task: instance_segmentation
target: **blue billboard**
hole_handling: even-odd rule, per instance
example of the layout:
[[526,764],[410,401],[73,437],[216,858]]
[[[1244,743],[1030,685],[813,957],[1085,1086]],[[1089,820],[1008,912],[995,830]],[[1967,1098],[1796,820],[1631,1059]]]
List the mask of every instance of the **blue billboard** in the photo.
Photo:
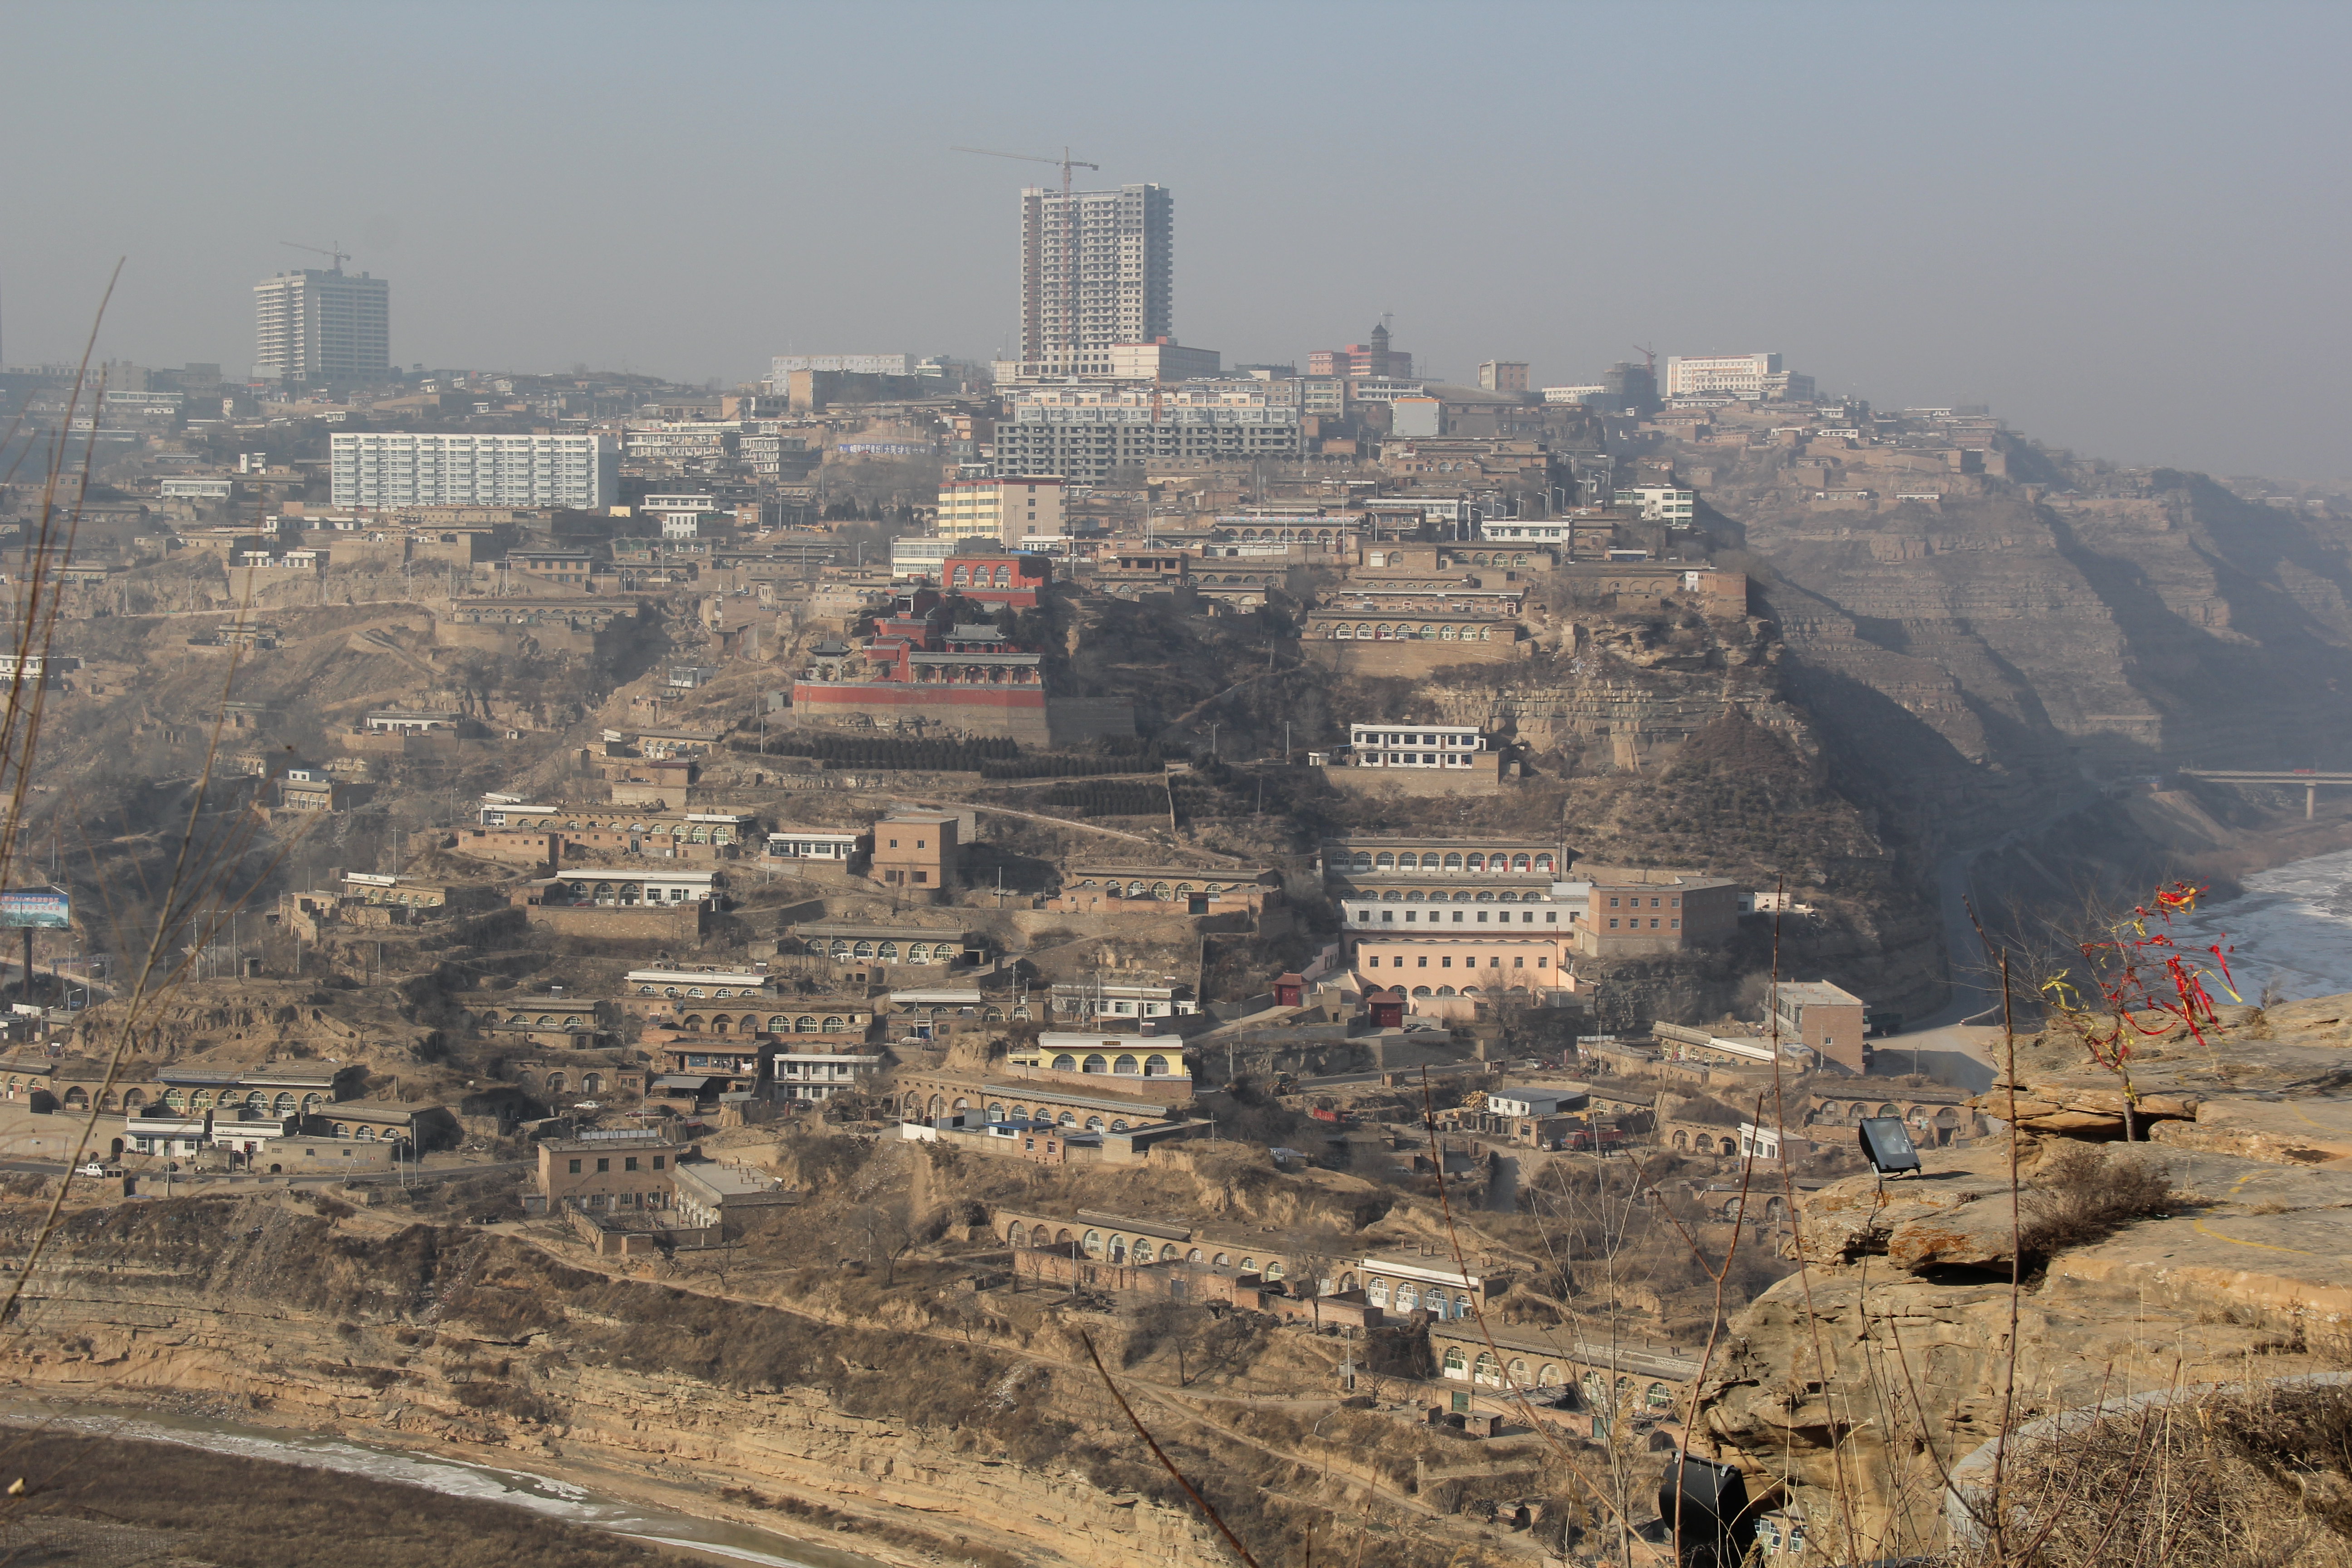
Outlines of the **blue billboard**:
[[70,894],[52,887],[0,890],[0,929],[69,929],[71,922]]

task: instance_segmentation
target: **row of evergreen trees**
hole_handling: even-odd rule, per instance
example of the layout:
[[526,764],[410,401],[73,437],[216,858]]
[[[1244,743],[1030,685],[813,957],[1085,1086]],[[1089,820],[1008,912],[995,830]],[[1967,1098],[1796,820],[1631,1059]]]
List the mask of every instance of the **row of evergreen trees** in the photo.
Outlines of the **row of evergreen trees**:
[[[923,771],[980,771],[992,763],[1001,763],[1020,755],[1016,742],[1003,738],[961,740],[908,738],[817,731],[769,737],[764,754],[810,758],[830,768],[868,767]],[[733,742],[733,750],[760,754],[758,742]]]
[[1078,816],[1165,816],[1170,802],[1164,786],[1141,781],[1095,779],[1056,784],[1044,795],[1045,808],[1068,812]]
[[1165,760],[1157,747],[1149,745],[1122,752],[1056,753],[1032,753],[1007,761],[985,763],[982,767],[982,777],[990,779],[1069,778],[1112,773],[1150,773],[1160,770]]

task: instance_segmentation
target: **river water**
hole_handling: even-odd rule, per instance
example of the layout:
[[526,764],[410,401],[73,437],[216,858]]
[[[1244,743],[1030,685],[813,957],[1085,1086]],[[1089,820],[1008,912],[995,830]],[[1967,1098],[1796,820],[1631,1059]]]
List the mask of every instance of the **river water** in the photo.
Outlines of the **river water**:
[[648,1542],[679,1545],[767,1568],[886,1568],[874,1559],[718,1521],[701,1519],[604,1497],[574,1483],[523,1471],[371,1447],[349,1438],[306,1434],[167,1414],[60,1415],[50,1410],[18,1406],[0,1412],[14,1423],[44,1425],[105,1436],[174,1443],[241,1458],[318,1468],[423,1488],[438,1493],[498,1502]]
[[[2243,878],[2244,894],[2173,921],[2168,929],[2176,942],[2193,952],[2221,943],[2240,995],[2250,1005],[2261,1000],[2266,985],[2275,982],[2280,1000],[2294,1000],[2352,992],[2352,849],[2292,862]],[[2217,986],[2210,986],[2218,1002],[2229,1002]]]

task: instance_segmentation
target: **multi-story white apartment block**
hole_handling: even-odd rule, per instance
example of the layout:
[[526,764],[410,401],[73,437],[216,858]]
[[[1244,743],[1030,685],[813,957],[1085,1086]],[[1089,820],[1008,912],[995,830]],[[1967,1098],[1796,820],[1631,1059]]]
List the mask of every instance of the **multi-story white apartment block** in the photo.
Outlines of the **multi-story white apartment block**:
[[1056,353],[1036,361],[1007,360],[993,362],[993,377],[1000,386],[1045,382],[1063,382],[1074,375],[1086,379],[1139,383],[1167,384],[1217,378],[1223,374],[1221,351],[1180,345],[1170,339],[1137,343],[1118,342],[1101,349],[1085,349],[1077,354],[1076,371],[1069,368],[1071,358]]
[[1059,192],[1032,187],[1022,192],[1022,279],[1020,362],[1040,366],[1039,374],[1110,375],[1113,344],[1139,345],[1172,338],[1173,201],[1167,187],[1143,183],[1108,192]]
[[311,383],[345,383],[383,379],[390,375],[388,281],[363,273],[354,278],[337,269],[306,269],[279,274],[255,286],[257,321],[256,374],[265,378]]
[[184,407],[184,395],[174,392],[125,391],[109,390],[103,395],[102,414],[106,425],[116,426],[126,425],[171,426],[179,422]]
[[1817,394],[1813,378],[1785,370],[1779,353],[1751,353],[1718,356],[1671,356],[1665,361],[1666,377],[1664,394],[1666,397],[1723,395],[1748,401],[1812,401]]
[[647,494],[637,509],[644,516],[659,520],[664,539],[694,539],[698,537],[703,519],[724,515],[714,497],[706,492]]
[[960,548],[960,541],[941,536],[906,536],[893,541],[891,545],[892,576],[898,580],[927,579],[935,583],[940,580],[945,562]]
[[1612,493],[1616,504],[1638,504],[1642,520],[1665,521],[1671,526],[1684,528],[1691,527],[1695,520],[1696,492],[1691,489],[1668,486],[1616,487]]
[[1350,726],[1350,752],[1354,765],[1360,767],[1419,768],[1469,767],[1475,756],[1486,749],[1484,736],[1476,726],[1419,724],[1406,730],[1392,723],[1357,723]]
[[1565,548],[1572,542],[1575,527],[1573,520],[1562,519],[1497,519],[1482,521],[1479,524],[1479,537],[1487,542],[1539,544]]
[[332,505],[375,508],[450,505],[594,510],[613,504],[618,489],[618,457],[597,435],[481,435],[401,432],[336,433],[330,438]]
[[708,460],[734,456],[739,449],[743,429],[740,421],[666,421],[645,426],[632,426],[625,432],[628,455],[634,459],[663,461]]
[[947,541],[990,540],[1011,545],[1031,537],[1059,537],[1062,532],[1064,480],[1056,475],[1040,474],[943,481],[940,487],[937,534]]
[[1073,481],[1097,481],[1118,468],[1182,466],[1260,458],[1293,461],[1300,455],[1303,426],[1296,405],[1276,402],[1264,392],[1178,390],[1162,393],[1100,387],[1068,387],[1016,393],[1010,399],[1009,416],[995,426],[996,464],[1002,473],[1023,475],[1055,474]]
[[814,372],[896,376],[907,376],[919,374],[912,355],[901,354],[776,355],[772,358],[771,385],[780,389],[786,378],[794,372]]
[[226,477],[181,477],[162,479],[159,485],[159,498],[168,500],[174,499],[213,500],[233,500],[235,480]]

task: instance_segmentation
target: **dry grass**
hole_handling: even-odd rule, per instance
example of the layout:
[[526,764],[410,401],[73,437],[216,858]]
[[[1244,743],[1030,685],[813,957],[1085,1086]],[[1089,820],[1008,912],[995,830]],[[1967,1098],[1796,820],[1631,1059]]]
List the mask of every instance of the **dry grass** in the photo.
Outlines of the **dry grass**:
[[2176,1200],[2168,1167],[2148,1154],[2115,1155],[2105,1145],[2074,1144],[2049,1152],[2035,1170],[2033,1189],[2022,1195],[2023,1223],[2019,1241],[2027,1253],[2041,1257],[2102,1240],[2133,1219],[2166,1212]]
[[[2159,1564],[2168,1568],[2340,1568],[2352,1563],[2352,1388],[2290,1385],[2212,1394],[2116,1417],[2019,1450],[2008,1471],[2009,1563],[2044,1568],[2126,1568]],[[1997,1559],[1988,1552],[1955,1560],[1963,1568],[1989,1568]]]

